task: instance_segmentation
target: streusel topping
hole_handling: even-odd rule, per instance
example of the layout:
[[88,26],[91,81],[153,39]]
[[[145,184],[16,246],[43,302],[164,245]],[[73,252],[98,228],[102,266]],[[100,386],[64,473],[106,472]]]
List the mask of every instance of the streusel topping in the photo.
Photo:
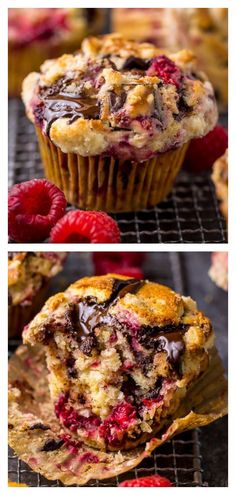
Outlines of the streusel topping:
[[180,146],[191,139],[205,134],[213,128],[217,120],[217,110],[212,86],[203,74],[196,70],[194,54],[186,50],[168,56],[151,44],[124,40],[118,33],[85,39],[79,52],[74,55],[65,55],[55,60],[48,60],[41,67],[41,73],[29,73],[23,84],[23,98],[29,118],[64,152],[72,152],[87,156],[101,154],[140,161],[150,158],[156,154]]

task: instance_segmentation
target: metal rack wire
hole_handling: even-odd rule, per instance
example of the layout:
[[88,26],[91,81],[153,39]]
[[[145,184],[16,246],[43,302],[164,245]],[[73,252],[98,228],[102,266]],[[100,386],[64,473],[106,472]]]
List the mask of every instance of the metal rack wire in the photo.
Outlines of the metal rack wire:
[[[179,177],[172,192],[166,200],[154,208],[133,213],[121,214],[114,215],[120,226],[122,241],[126,243],[204,243],[220,243],[227,242],[226,224],[221,215],[215,194],[214,187],[208,174],[193,175],[182,172]],[[19,99],[10,99],[9,104],[9,186],[29,179],[43,177],[43,172],[34,129],[25,115],[23,106]]]
[[[122,481],[126,479],[131,479],[158,473],[169,478],[174,486],[184,487],[201,486],[206,486],[203,482],[203,472],[201,464],[200,441],[200,434],[199,430],[195,430],[184,433],[169,441],[155,451],[153,455],[144,460],[138,467],[117,477],[102,481],[91,481],[87,486],[117,486]],[[159,283],[164,283],[171,286],[178,292],[185,292],[185,281],[180,253],[158,253],[158,268],[154,262],[153,255],[154,254],[150,253],[146,263],[146,268],[152,267],[153,279],[158,278]],[[50,293],[55,293],[58,289],[63,290],[77,276],[82,276],[91,272],[91,260],[89,254],[85,253],[71,253],[67,261],[63,275],[63,279],[59,276],[53,280]],[[10,448],[9,453],[9,478],[13,481],[21,483],[25,483],[29,486],[47,487],[64,486],[58,481],[53,482],[46,479],[37,473],[33,472],[25,463],[18,459],[14,453]],[[10,355],[21,342],[16,340],[9,341],[9,347]],[[82,257],[82,263],[78,263],[78,256]]]
[[[86,486],[105,486],[109,487],[116,486],[125,479],[129,479],[152,475],[158,473],[169,478],[174,486],[182,487],[203,486],[202,477],[200,448],[199,435],[198,430],[192,432],[188,432],[167,443],[156,451],[153,456],[146,459],[141,465],[125,474],[107,480],[99,481],[95,480],[88,483]],[[9,455],[8,459],[9,465],[9,478],[13,481],[20,483],[25,483],[29,486],[34,487],[46,487],[65,486],[58,481],[49,481],[39,474],[34,472],[9,449]]]

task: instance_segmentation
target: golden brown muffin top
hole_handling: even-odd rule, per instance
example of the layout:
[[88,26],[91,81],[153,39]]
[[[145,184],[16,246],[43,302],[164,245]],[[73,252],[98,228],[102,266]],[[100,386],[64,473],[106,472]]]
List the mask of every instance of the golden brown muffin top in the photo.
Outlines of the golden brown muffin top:
[[64,55],[58,59],[46,61],[41,67],[41,73],[29,73],[23,84],[23,98],[29,118],[37,126],[64,152],[78,153],[84,156],[104,154],[124,159],[145,160],[156,154],[180,146],[194,137],[202,136],[213,128],[217,119],[217,112],[212,85],[203,74],[197,70],[194,55],[186,49],[167,56],[152,44],[125,40],[120,34],[110,34],[99,37],[91,37],[84,40],[80,51],[73,55]]
[[[92,332],[97,325],[109,323],[108,325],[118,322],[135,331],[142,327],[158,327],[165,332],[181,325],[198,325],[206,339],[212,330],[208,319],[198,310],[195,302],[189,297],[182,296],[165,286],[145,280],[140,281],[116,274],[108,274],[103,276],[85,277],[71,285],[64,293],[59,293],[49,298],[39,314],[34,319],[25,332],[25,342],[34,343],[38,341],[44,341],[44,331],[47,331],[47,324],[51,321],[60,321],[60,327],[62,331],[67,332],[68,315],[73,305],[78,305],[80,309],[79,319],[83,322],[83,331],[86,326],[86,332]],[[50,333],[58,330],[57,325],[51,324]]]

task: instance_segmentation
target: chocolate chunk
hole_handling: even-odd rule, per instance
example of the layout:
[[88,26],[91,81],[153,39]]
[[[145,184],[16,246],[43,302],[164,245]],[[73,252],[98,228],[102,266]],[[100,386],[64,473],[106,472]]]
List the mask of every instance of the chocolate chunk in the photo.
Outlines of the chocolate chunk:
[[29,430],[41,430],[45,431],[51,428],[49,428],[49,427],[41,423],[37,423],[29,427]]
[[142,399],[154,399],[158,397],[162,384],[162,378],[159,378],[156,383],[154,389],[147,393],[143,396],[142,395]]
[[179,121],[192,111],[192,107],[187,104],[183,96],[184,95],[180,95],[177,105],[179,112],[178,114],[174,114],[174,119],[177,121]]
[[77,371],[74,367],[75,363],[75,359],[72,357],[71,357],[67,359],[66,364],[68,376],[71,378],[77,378]]
[[42,449],[41,450],[45,452],[53,451],[57,450],[64,444],[64,440],[62,439],[58,439],[56,440],[54,439],[50,439],[46,441]]
[[44,345],[49,345],[50,342],[52,337],[53,332],[52,331],[51,325],[50,323],[46,323],[42,328],[39,334],[38,335],[38,341]]
[[150,366],[152,362],[152,357],[150,356],[148,356],[141,352],[134,352],[136,361],[138,365],[141,369],[143,374],[146,376],[150,368]]
[[127,399],[127,397],[131,397],[136,394],[137,385],[131,375],[126,375],[121,387],[121,390],[124,394]]
[[84,404],[86,403],[86,399],[84,395],[82,394],[78,394],[77,399],[80,404]]
[[111,91],[109,95],[110,95],[110,103],[111,111],[114,112],[115,112],[121,109],[124,105],[127,98],[127,93],[124,91],[123,91],[119,94],[117,94],[113,91]]
[[90,335],[90,336],[85,337],[80,345],[80,349],[85,355],[90,356],[94,347],[96,347],[96,338],[94,335]]
[[145,71],[149,68],[150,62],[149,60],[144,60],[138,57],[133,56],[129,56],[124,63],[122,67],[122,70],[131,70],[135,69]]

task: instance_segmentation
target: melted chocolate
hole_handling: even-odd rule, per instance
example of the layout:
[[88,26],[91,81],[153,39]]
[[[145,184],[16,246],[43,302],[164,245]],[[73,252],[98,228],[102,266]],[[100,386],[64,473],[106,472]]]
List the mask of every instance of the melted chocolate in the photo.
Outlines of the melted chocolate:
[[146,60],[139,58],[141,57],[129,56],[125,61],[122,67],[122,70],[131,70],[136,69],[141,71],[145,71],[149,68],[150,64],[150,60]]
[[183,337],[184,333],[188,330],[189,326],[187,325],[181,324],[176,326],[174,325],[168,325],[164,327],[144,327],[140,330],[139,334],[138,339],[141,344],[148,349],[153,349],[157,352],[166,352],[168,361],[173,369],[178,372],[178,364],[180,357],[184,350],[184,344]]
[[176,332],[164,334],[164,333],[159,336],[156,342],[157,344],[156,350],[162,352],[160,351],[165,351],[167,354],[167,358],[172,367],[175,368],[178,362],[180,357],[184,350],[183,334],[179,331],[176,331]]
[[134,279],[123,280],[115,279],[114,278],[112,291],[110,297],[102,303],[97,303],[97,301],[89,297],[79,301],[69,310],[65,313],[66,323],[64,328],[65,332],[70,334],[74,340],[78,342],[81,351],[87,355],[91,355],[93,349],[97,344],[97,340],[94,334],[94,329],[103,324],[112,325],[113,318],[108,313],[110,305],[114,304],[120,298],[125,296],[125,294],[130,293],[135,294],[142,286],[145,282]]
[[44,118],[47,122],[47,127],[46,132],[49,133],[51,126],[56,119],[63,118],[68,118],[70,124],[77,120],[77,119],[81,117],[85,118],[98,119],[99,117],[99,105],[97,101],[89,97],[80,97],[74,94],[61,91],[60,91],[52,96],[49,96],[44,99]]

